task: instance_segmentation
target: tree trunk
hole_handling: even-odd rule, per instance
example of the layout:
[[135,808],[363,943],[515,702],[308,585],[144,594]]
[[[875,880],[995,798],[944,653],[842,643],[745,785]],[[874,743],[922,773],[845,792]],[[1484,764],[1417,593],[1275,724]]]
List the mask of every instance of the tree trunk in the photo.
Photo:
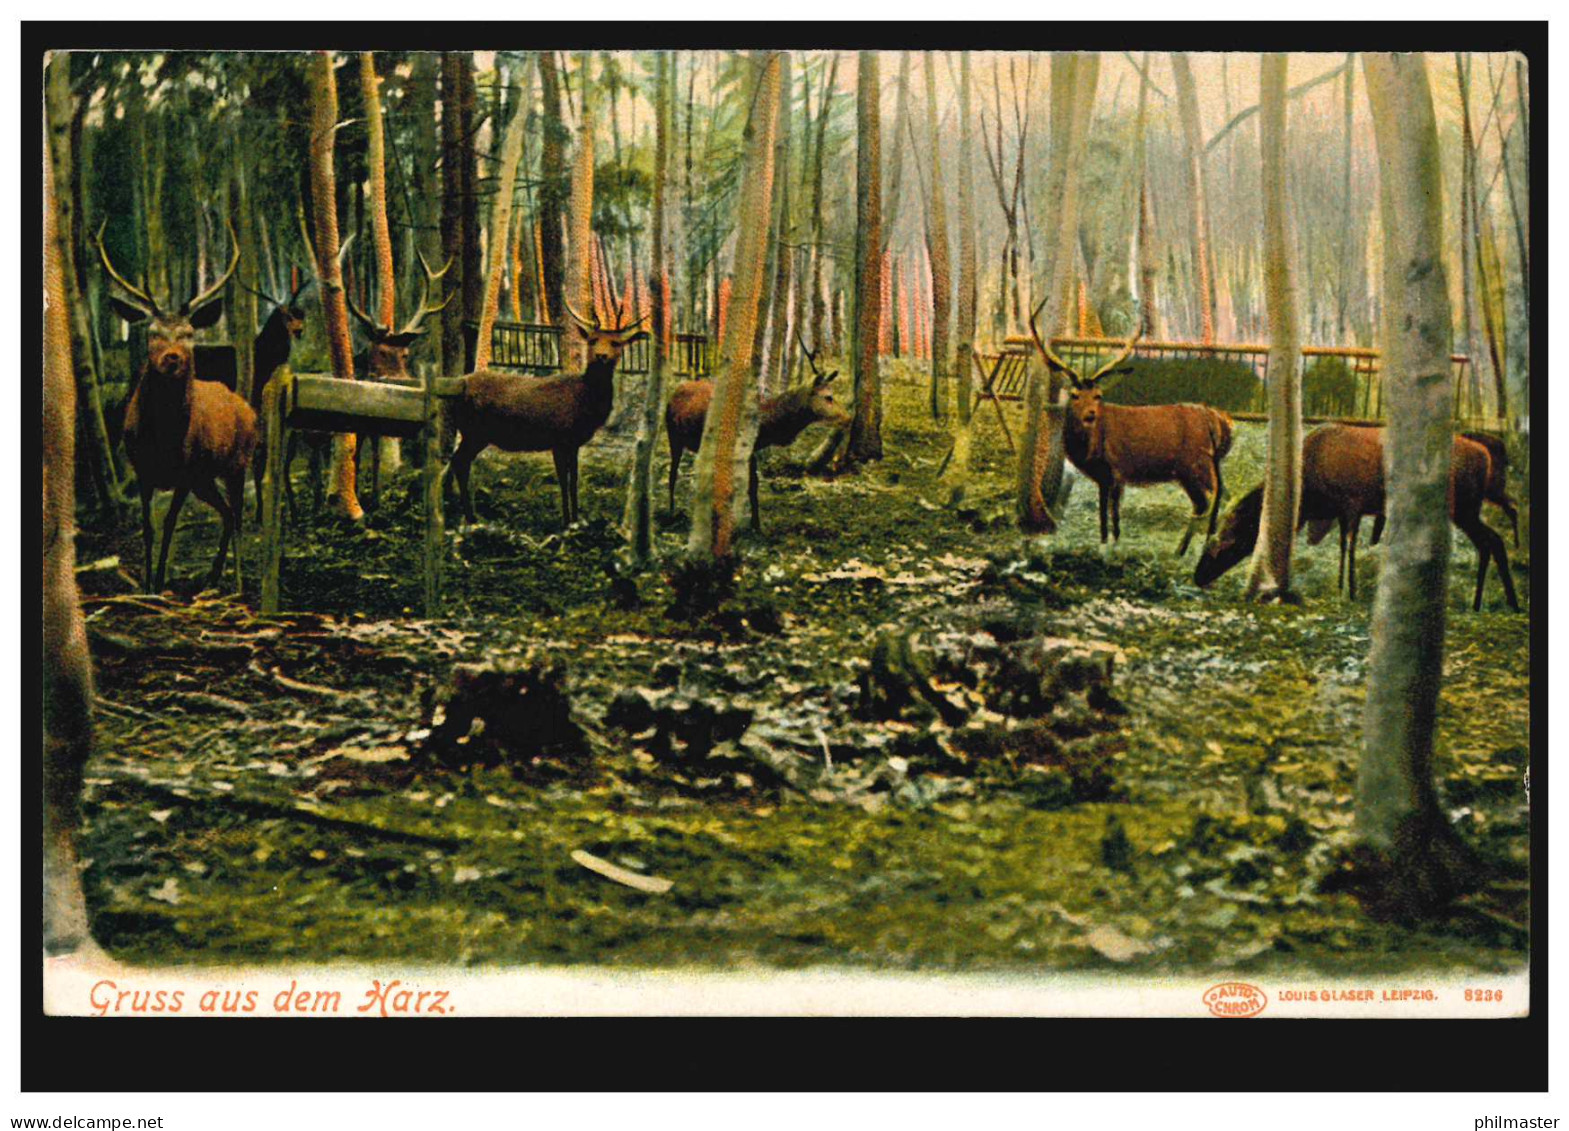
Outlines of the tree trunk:
[[774,137],[779,100],[780,66],[779,53],[753,53],[750,58],[754,95],[743,137],[744,152],[737,224],[734,295],[716,369],[717,380],[695,467],[691,530],[687,548],[689,559],[703,563],[730,559],[734,528],[739,516],[748,512],[734,500],[736,481],[746,473],[752,453],[756,429],[757,394],[750,364],[754,327],[763,286],[773,177]]
[[1137,230],[1140,309],[1140,331],[1146,337],[1159,339],[1162,335],[1158,298],[1158,285],[1160,266],[1147,155],[1147,114],[1149,53],[1145,52],[1141,69],[1139,104],[1135,137],[1137,212]]
[[659,429],[669,345],[668,273],[665,258],[666,188],[672,83],[670,78],[671,54],[661,51],[656,58],[655,127],[655,150],[652,219],[652,284],[655,289],[652,365],[644,390],[643,409],[636,440],[623,522],[632,561],[638,567],[646,565],[652,555],[652,460]]
[[881,234],[884,252],[890,249],[898,222],[902,191],[902,174],[905,136],[909,133],[908,116],[908,95],[910,64],[910,51],[902,51],[896,87],[897,91],[894,123],[887,169],[888,185]]
[[566,194],[564,142],[566,128],[561,117],[559,80],[553,52],[543,51],[538,54],[543,112],[539,204],[539,260],[543,281],[542,308],[535,314],[539,321],[561,326],[564,315],[561,299],[565,283],[565,261],[562,243],[562,209]]
[[[781,388],[788,384],[788,371],[785,364],[791,290],[793,250],[796,235],[790,188],[791,126],[792,56],[787,50],[782,56],[778,121],[779,140],[775,165],[778,203],[773,255],[775,272],[771,305],[771,327],[768,354],[768,371],[777,375],[777,385]],[[774,385],[765,372],[762,388]]]
[[[354,380],[352,344],[338,253],[339,241],[333,156],[338,116],[338,98],[331,52],[320,51],[312,58],[309,69],[311,123],[309,154],[317,272],[333,375],[341,379]],[[364,516],[357,497],[354,457],[356,438],[352,433],[339,435],[334,443],[335,461],[329,504],[356,523]]]
[[924,62],[930,171],[929,212],[927,238],[931,270],[932,312],[930,407],[934,420],[940,420],[944,414],[942,399],[942,383],[952,372],[950,333],[952,294],[944,180],[939,139],[936,94],[936,66],[934,53],[927,51]]
[[231,295],[230,323],[237,360],[237,391],[250,404],[254,385],[254,342],[258,332],[258,306],[256,294],[263,284],[259,276],[260,256],[257,249],[255,217],[251,205],[250,177],[245,169],[240,147],[233,150],[233,164],[231,182],[231,206],[238,219],[238,234],[240,246],[240,262],[235,278],[240,285]]
[[[61,200],[55,192],[59,152],[51,154],[46,140],[44,156],[44,334],[42,582],[43,586],[44,658],[44,876],[43,941],[46,954],[70,953],[91,944],[77,851],[82,781],[93,740],[92,714],[94,699],[91,665],[75,576],[75,432],[76,385],[73,374],[69,252],[69,230],[60,222]],[[49,67],[50,103],[59,97],[54,71],[68,72],[69,55],[57,54]]]
[[[371,227],[374,259],[379,293],[377,315],[379,322],[390,329],[396,326],[396,282],[388,213],[384,131],[379,79],[377,75],[373,52],[362,52],[360,59],[360,74],[366,118],[367,143],[367,161],[370,185]],[[396,437],[381,436],[372,440],[378,446],[380,468],[389,475],[397,473],[401,465],[401,445]]]
[[461,322],[478,323],[484,299],[484,270],[478,208],[477,98],[472,52],[459,52],[461,164],[462,298]]
[[815,352],[822,351],[824,340],[824,326],[826,307],[822,274],[823,256],[823,209],[822,205],[824,153],[827,129],[832,102],[839,58],[838,52],[833,52],[820,99],[816,138],[813,154],[811,265],[811,312],[812,348]]
[[[1036,324],[1044,338],[1057,332],[1066,319],[1078,226],[1079,165],[1093,106],[1099,67],[1099,54],[1054,53],[1052,64],[1052,169],[1060,169],[1060,175],[1054,175],[1047,213],[1056,217],[1056,228],[1047,261],[1047,293],[1036,311]],[[1064,451],[1062,443],[1063,415],[1060,380],[1037,365],[1031,369],[1027,389],[1026,424],[1020,450],[1016,503],[1019,524],[1025,532],[1052,532],[1057,524],[1045,500],[1055,501],[1061,486]],[[1058,129],[1057,119],[1066,114],[1065,128]]]
[[1205,152],[1196,89],[1186,53],[1172,52],[1171,59],[1187,153],[1187,174],[1190,202],[1190,228],[1196,271],[1195,279],[1200,315],[1202,342],[1214,342],[1214,302],[1213,257],[1209,225]]
[[973,127],[971,123],[971,65],[969,51],[961,54],[960,127],[960,153],[958,170],[959,230],[959,283],[956,334],[955,372],[961,375],[958,384],[958,409],[961,422],[968,423],[971,413],[970,352],[974,344],[977,319],[977,264],[975,232],[973,170]]
[[[564,301],[584,317],[593,317],[592,253],[593,235],[591,227],[594,165],[594,87],[591,74],[591,56],[587,51],[579,55],[577,71],[581,93],[578,134],[573,162],[568,217],[568,254]],[[571,326],[563,311],[563,362],[565,371],[581,373],[587,365],[586,341]]]
[[859,56],[857,86],[857,211],[851,357],[854,377],[854,409],[847,454],[851,462],[882,458],[881,416],[882,410],[877,348],[881,305],[881,215],[880,98],[879,53],[865,50]]
[[1302,424],[1301,419],[1301,355],[1286,195],[1286,102],[1287,56],[1275,52],[1261,58],[1260,100],[1261,180],[1263,198],[1266,293],[1270,330],[1268,455],[1259,541],[1253,555],[1247,590],[1248,597],[1298,603],[1291,587],[1291,554],[1300,500]]
[[1352,225],[1352,146],[1354,115],[1354,53],[1347,53],[1343,90],[1341,226],[1338,253],[1339,281],[1337,297],[1337,343],[1347,345],[1347,317],[1352,275],[1351,243]]
[[[70,342],[67,360],[73,367],[76,403],[81,404],[92,448],[89,464],[104,514],[112,514],[122,500],[120,477],[104,418],[98,374],[94,366],[93,342],[86,304],[82,301],[75,258],[77,231],[83,220],[75,211],[69,190],[55,196],[63,270],[62,283],[67,290],[66,310]],[[46,90],[50,157],[55,185],[69,186],[72,182],[73,155],[70,143],[74,104],[70,86],[70,54],[58,53],[48,67]],[[165,296],[159,301],[168,301],[168,292],[151,292]],[[76,427],[74,407],[71,426]]]
[[493,328],[499,312],[503,276],[508,272],[511,249],[508,233],[512,230],[513,198],[522,151],[527,109],[523,100],[517,99],[501,147],[497,194],[491,211],[488,250],[489,261],[476,344],[475,370],[487,368],[491,360]]
[[443,184],[441,206],[441,253],[444,262],[452,264],[443,279],[442,298],[446,304],[441,313],[441,370],[448,375],[462,373],[464,364],[461,299],[463,246],[462,203],[463,182],[461,144],[462,55],[456,52],[443,52],[441,82],[441,129]]
[[1440,807],[1432,772],[1433,742],[1442,680],[1450,538],[1447,500],[1452,447],[1451,321],[1443,258],[1441,168],[1438,137],[1423,56],[1368,53],[1362,58],[1378,149],[1384,240],[1384,304],[1383,396],[1389,421],[1385,445],[1387,543],[1372,616],[1363,748],[1356,790],[1356,832],[1373,882],[1373,905],[1394,914],[1413,915],[1442,906],[1470,883],[1472,863]]

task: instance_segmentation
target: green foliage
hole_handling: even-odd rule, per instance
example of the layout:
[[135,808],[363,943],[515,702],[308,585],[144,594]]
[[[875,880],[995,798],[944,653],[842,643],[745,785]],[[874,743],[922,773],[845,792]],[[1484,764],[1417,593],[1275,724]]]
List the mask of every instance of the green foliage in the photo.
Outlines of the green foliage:
[[1139,359],[1132,363],[1132,372],[1109,390],[1105,399],[1112,404],[1149,405],[1188,402],[1202,402],[1227,411],[1261,411],[1264,388],[1248,363],[1203,359]]
[[1313,357],[1305,361],[1302,379],[1302,408],[1304,416],[1351,417],[1365,415],[1363,399],[1367,380],[1358,378],[1346,360],[1338,357]]

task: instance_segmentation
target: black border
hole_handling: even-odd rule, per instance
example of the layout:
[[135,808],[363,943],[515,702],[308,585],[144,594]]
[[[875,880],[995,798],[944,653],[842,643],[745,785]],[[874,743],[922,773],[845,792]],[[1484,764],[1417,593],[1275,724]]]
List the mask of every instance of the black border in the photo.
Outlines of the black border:
[[[350,1042],[338,1026],[293,1024],[280,1018],[193,1021],[138,1018],[131,1033],[112,1021],[44,1016],[37,925],[41,897],[41,809],[24,803],[21,938],[21,1087],[26,1091],[688,1090],[698,1088],[790,1090],[1427,1091],[1545,1091],[1547,1087],[1547,803],[1550,768],[1545,753],[1546,640],[1546,523],[1532,523],[1532,557],[1543,580],[1532,593],[1533,876],[1530,1017],[1503,1021],[1261,1019],[1264,1029],[1192,1019],[1008,1019],[466,1018],[415,1031],[407,1020],[354,1028]],[[476,23],[22,23],[21,109],[22,230],[30,233],[41,208],[39,93],[45,49],[463,49],[512,44],[528,49],[591,46],[598,49],[817,47],[950,50],[1083,49],[1520,51],[1528,57],[1532,87],[1531,149],[1539,155],[1530,191],[1535,202],[1535,311],[1547,311],[1547,22],[1273,23],[504,23]],[[1535,501],[1546,514],[1545,377],[1533,383]],[[42,324],[42,294],[26,257],[19,264],[25,326]],[[20,796],[41,797],[40,760],[23,753]],[[1548,374],[1546,319],[1538,317],[1530,330],[1536,370]],[[23,719],[23,752],[42,750],[41,714]],[[22,380],[28,420],[41,416],[41,382]],[[21,341],[18,374],[37,373],[36,340]],[[22,608],[38,598],[30,574],[22,573]],[[23,427],[28,462],[40,442]],[[1062,1041],[1091,1055],[1058,1055]],[[33,544],[39,528],[23,521],[24,537]]]

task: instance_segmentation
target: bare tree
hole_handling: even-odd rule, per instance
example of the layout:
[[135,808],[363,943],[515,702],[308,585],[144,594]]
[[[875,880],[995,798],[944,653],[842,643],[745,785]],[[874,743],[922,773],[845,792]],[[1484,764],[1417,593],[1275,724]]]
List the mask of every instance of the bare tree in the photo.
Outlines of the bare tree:
[[928,50],[924,57],[924,67],[930,171],[927,235],[932,278],[932,329],[930,407],[934,420],[942,417],[941,383],[952,371],[949,342],[952,293],[944,180],[942,167],[936,95],[936,67],[934,54]]
[[[83,773],[93,743],[93,687],[91,665],[75,574],[75,422],[76,391],[72,362],[72,333],[65,237],[55,191],[56,173],[46,140],[44,159],[44,372],[42,470],[43,483],[42,564],[44,644],[44,880],[43,941],[47,954],[69,953],[91,944],[79,868],[77,842]],[[64,68],[67,56],[56,55],[51,68]]]
[[[308,69],[311,114],[309,156],[317,273],[333,374],[340,379],[353,380],[355,375],[347,305],[342,281],[333,156],[338,120],[338,96],[331,52],[316,52]],[[357,496],[354,456],[356,437],[351,433],[337,435],[334,444],[334,474],[328,502],[352,521],[361,521],[364,513]]]
[[652,552],[652,459],[659,428],[670,337],[669,277],[665,260],[666,191],[669,123],[672,97],[669,53],[660,52],[656,64],[655,123],[655,151],[652,218],[652,282],[655,289],[653,363],[644,391],[643,409],[637,434],[623,522],[632,559],[637,566],[647,562]]
[[[579,118],[568,208],[568,255],[563,305],[569,305],[581,312],[593,312],[594,306],[592,275],[593,237],[591,222],[593,200],[595,99],[591,71],[591,54],[585,51],[579,54],[577,69],[580,87]],[[568,330],[562,337],[563,364],[568,371],[580,372],[586,364],[586,343],[580,334],[570,331],[570,323],[558,322]]]
[[492,208],[490,234],[488,242],[488,269],[479,325],[474,366],[477,371],[490,365],[494,325],[499,313],[503,274],[507,273],[509,254],[508,234],[512,227],[513,198],[522,148],[528,107],[518,98],[502,144],[497,194]]
[[778,53],[752,53],[753,94],[745,130],[733,296],[721,345],[715,389],[695,467],[691,531],[686,551],[693,562],[723,561],[730,558],[732,537],[738,520],[735,485],[748,466],[756,431],[757,392],[750,365],[755,325],[763,285],[769,224],[780,69]]
[[[1082,55],[1055,52],[1052,63],[1052,170],[1046,213],[1056,218],[1047,264],[1047,294],[1036,309],[1045,308],[1047,335],[1059,331],[1068,312],[1078,226],[1078,196],[1080,161],[1092,111],[1099,70],[1099,55],[1093,52]],[[1026,424],[1020,452],[1016,498],[1017,518],[1023,530],[1052,532],[1057,525],[1045,501],[1056,498],[1060,488],[1064,458],[1062,388],[1057,374],[1046,374],[1032,367],[1027,389]]]
[[[368,145],[367,159],[371,192],[371,227],[379,295],[378,317],[381,324],[390,328],[396,324],[396,285],[388,214],[384,130],[380,88],[373,53],[364,51],[360,57],[360,74],[365,108]],[[383,436],[374,441],[379,447],[379,466],[394,474],[402,461],[398,438]],[[376,495],[374,475],[372,497]]]
[[878,359],[882,254],[881,225],[880,85],[878,52],[864,51],[859,54],[857,85],[857,203],[852,360],[855,404],[847,452],[850,461],[882,458],[881,416],[882,411]]
[[1443,257],[1441,167],[1437,130],[1423,55],[1368,53],[1362,60],[1378,149],[1383,225],[1384,395],[1389,421],[1385,446],[1387,545],[1373,610],[1362,752],[1356,790],[1356,828],[1375,901],[1394,913],[1414,914],[1442,905],[1474,880],[1474,863],[1444,816],[1433,780],[1432,759],[1443,664],[1450,538],[1447,502],[1452,449],[1451,321]]
[[1190,201],[1190,227],[1195,267],[1195,280],[1200,311],[1202,341],[1209,344],[1215,340],[1213,257],[1208,217],[1206,155],[1202,133],[1196,89],[1186,52],[1172,52],[1171,56],[1180,116],[1187,148],[1187,173]]
[[1300,345],[1285,177],[1286,153],[1286,101],[1287,55],[1273,52],[1261,58],[1260,93],[1261,180],[1264,206],[1264,239],[1268,317],[1270,326],[1268,459],[1265,479],[1259,540],[1254,551],[1247,589],[1249,597],[1295,603],[1299,600],[1291,589],[1291,554],[1299,506],[1302,443]]

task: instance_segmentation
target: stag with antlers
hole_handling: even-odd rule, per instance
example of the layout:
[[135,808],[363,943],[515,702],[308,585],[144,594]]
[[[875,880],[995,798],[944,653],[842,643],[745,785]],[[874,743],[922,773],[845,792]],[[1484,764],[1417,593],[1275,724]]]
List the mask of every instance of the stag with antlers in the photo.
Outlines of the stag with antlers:
[[1120,504],[1124,487],[1176,482],[1188,495],[1194,510],[1175,553],[1185,555],[1196,529],[1208,518],[1210,535],[1214,532],[1222,486],[1221,463],[1232,443],[1232,420],[1228,414],[1203,404],[1128,406],[1105,403],[1104,394],[1132,370],[1126,364],[1142,335],[1138,331],[1125,342],[1120,354],[1086,379],[1055,355],[1035,325],[1044,301],[1030,316],[1030,332],[1037,350],[1048,369],[1062,373],[1073,387],[1064,421],[1064,448],[1074,466],[1099,486],[1100,542],[1107,543],[1109,516],[1112,540],[1120,539]]
[[[215,282],[175,309],[162,307],[148,291],[131,283],[115,269],[104,246],[102,225],[96,239],[100,260],[111,282],[110,303],[128,323],[149,322],[147,354],[125,412],[124,438],[141,494],[145,584],[151,593],[162,590],[173,531],[187,495],[191,493],[217,510],[223,521],[221,540],[206,584],[213,587],[220,579],[231,540],[238,540],[242,522],[244,479],[258,440],[257,415],[245,400],[220,383],[196,378],[193,346],[196,331],[216,324],[223,311],[222,293],[240,262],[240,251],[231,220],[228,233],[233,253],[228,267]],[[159,489],[174,492],[164,520],[157,572],[152,571],[152,499]],[[236,585],[239,581],[240,553],[235,545]]]
[[[292,270],[291,289],[287,298],[283,299],[246,287],[252,293],[272,305],[273,309],[254,341],[253,348],[254,367],[250,403],[259,420],[259,446],[265,449],[266,423],[263,402],[265,389],[279,370],[286,366],[294,343],[303,333],[306,314],[298,299],[314,280],[296,266]],[[257,522],[261,520],[265,460],[258,460],[253,462],[253,474],[256,492]],[[291,510],[294,505],[291,486],[285,477],[285,486]]]
[[601,327],[596,316],[591,322],[567,305],[567,312],[587,344],[588,362],[583,373],[564,373],[538,378],[481,368],[461,379],[461,393],[452,402],[452,416],[461,438],[447,469],[457,481],[466,521],[476,522],[470,491],[470,473],[474,459],[490,445],[509,452],[552,451],[561,495],[564,526],[569,526],[578,519],[578,450],[604,426],[613,405],[614,370],[625,347],[648,334],[640,328],[643,318],[623,327],[618,307],[615,327]]
[[[808,427],[821,421],[842,429],[851,423],[851,415],[837,403],[829,386],[838,376],[838,370],[824,374],[816,363],[815,356],[797,336],[812,371],[812,380],[795,385],[776,397],[763,399],[759,405],[759,428],[749,464],[749,495],[753,531],[761,531],[758,503],[758,452],[766,448],[789,446]],[[675,489],[682,457],[686,451],[698,451],[715,386],[710,381],[701,379],[682,382],[673,389],[666,408],[666,422],[670,448],[669,496],[671,512],[675,510]]]
[[[368,380],[394,384],[413,385],[419,384],[408,369],[409,354],[414,344],[426,333],[425,320],[431,315],[442,311],[457,293],[453,292],[440,302],[432,304],[431,299],[437,283],[444,277],[455,261],[451,257],[439,271],[434,271],[422,253],[418,253],[423,274],[420,300],[414,313],[400,329],[394,330],[391,324],[385,326],[365,313],[355,302],[350,291],[345,291],[348,308],[362,327],[368,342],[365,352],[356,358],[356,370]],[[379,493],[380,461],[381,452],[379,445],[371,444],[372,454],[372,506]],[[355,451],[356,469],[361,451],[367,446],[363,436],[358,439]]]

